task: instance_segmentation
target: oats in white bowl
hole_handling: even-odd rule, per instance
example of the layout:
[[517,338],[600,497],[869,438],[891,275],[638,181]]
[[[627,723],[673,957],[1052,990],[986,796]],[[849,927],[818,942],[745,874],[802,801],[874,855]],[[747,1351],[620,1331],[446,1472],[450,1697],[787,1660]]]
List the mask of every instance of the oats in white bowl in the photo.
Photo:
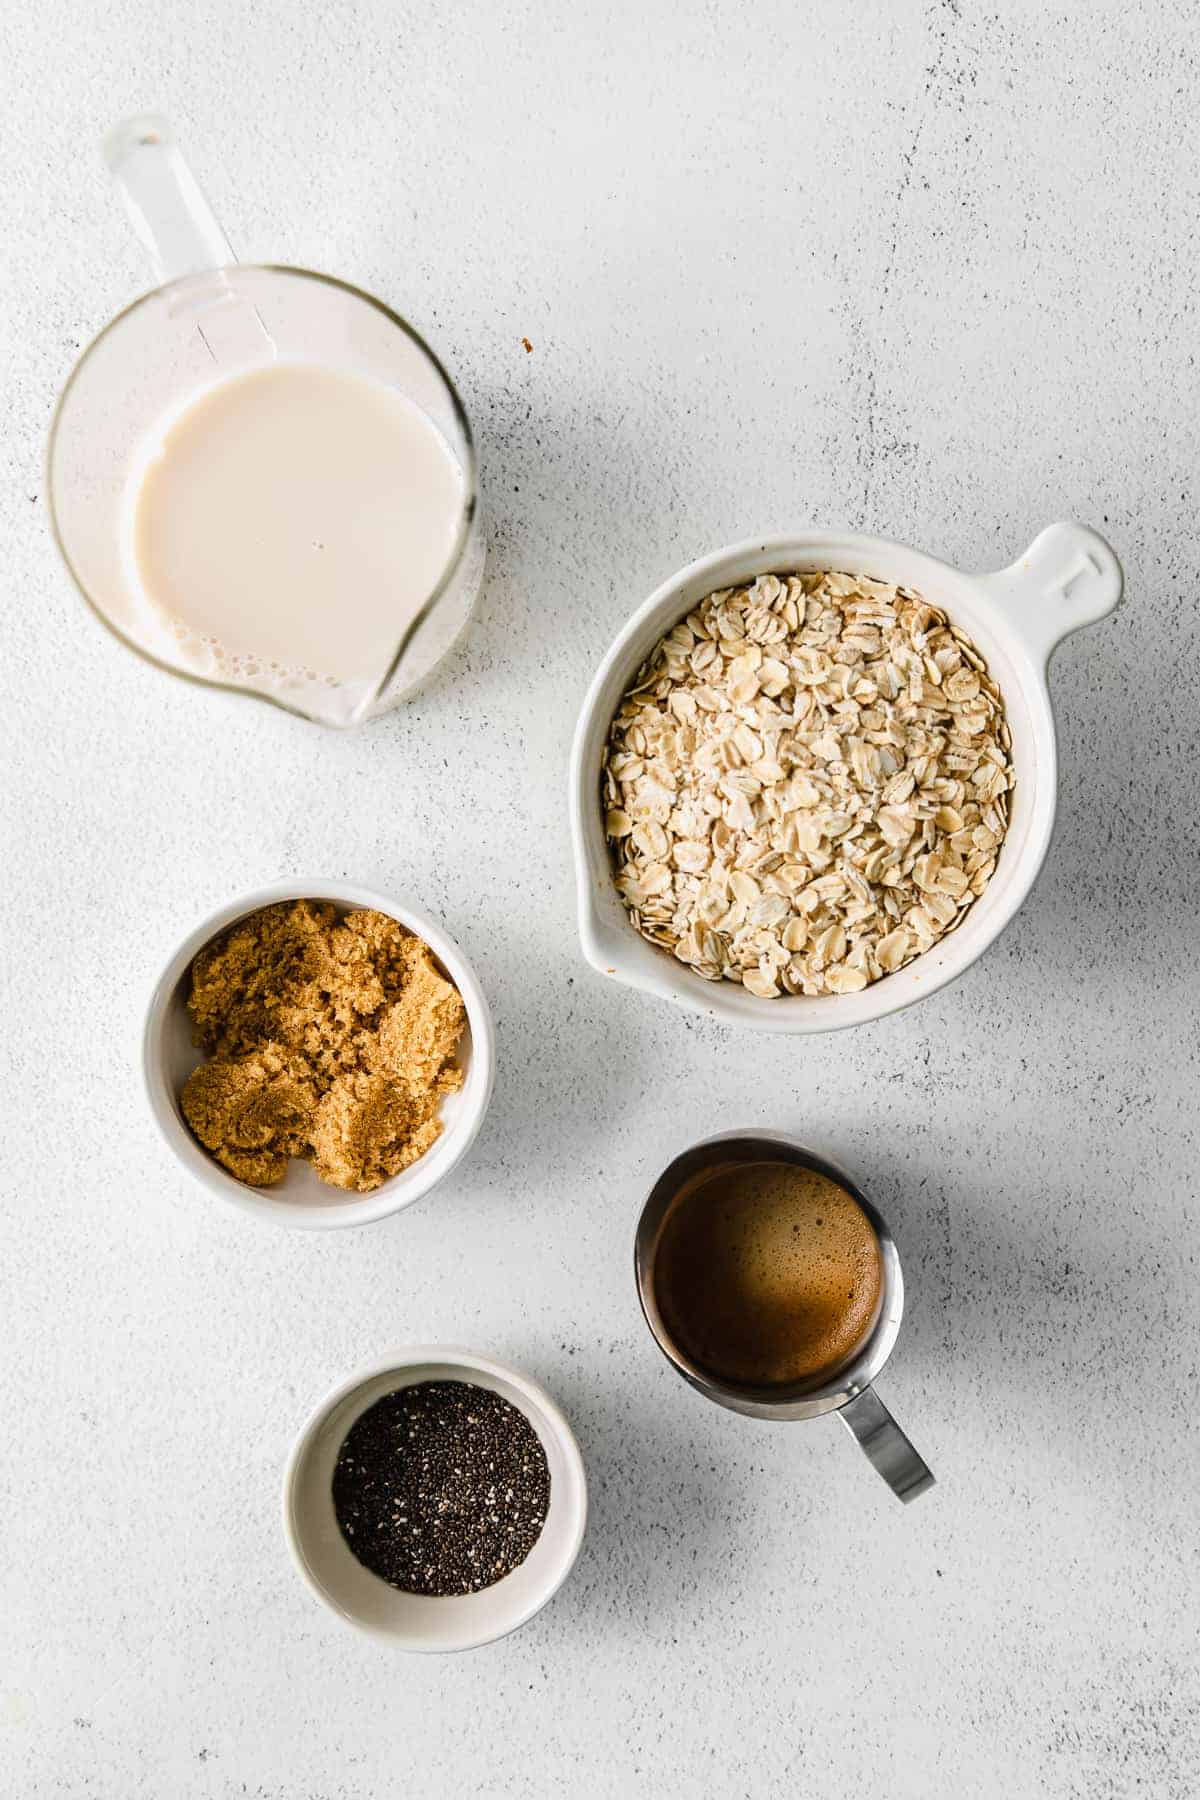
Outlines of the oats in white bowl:
[[849,993],[897,971],[957,925],[990,879],[1007,829],[1011,741],[1000,694],[971,640],[913,590],[835,571],[760,577],[750,586],[714,592],[662,639],[639,671],[612,721],[603,761],[602,802],[619,893],[637,931],[709,980],[735,980],[760,997]]

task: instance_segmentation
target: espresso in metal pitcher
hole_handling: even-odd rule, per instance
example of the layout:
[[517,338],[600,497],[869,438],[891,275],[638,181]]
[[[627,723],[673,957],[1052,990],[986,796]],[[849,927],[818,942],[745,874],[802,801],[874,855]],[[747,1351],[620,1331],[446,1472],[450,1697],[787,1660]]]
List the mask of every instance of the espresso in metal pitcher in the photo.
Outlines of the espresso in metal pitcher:
[[664,1217],[655,1255],[655,1288],[663,1323],[689,1360],[722,1381],[750,1387],[793,1387],[820,1382],[845,1365],[871,1333],[879,1317],[884,1283],[880,1242],[868,1216],[851,1194],[819,1171],[779,1160],[734,1162],[703,1171],[684,1186]]

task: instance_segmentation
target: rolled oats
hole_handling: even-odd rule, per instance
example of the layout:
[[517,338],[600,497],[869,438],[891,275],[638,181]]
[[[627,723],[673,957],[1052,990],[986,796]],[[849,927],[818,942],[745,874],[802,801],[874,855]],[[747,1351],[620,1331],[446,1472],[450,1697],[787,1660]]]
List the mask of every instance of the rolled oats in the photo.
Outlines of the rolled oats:
[[630,685],[612,722],[603,764],[602,803],[618,891],[638,932],[710,980],[731,979],[759,997],[855,992],[902,967],[956,926],[991,878],[1006,830],[1013,772],[1002,698],[974,644],[915,591],[839,572],[762,576],[748,587],[713,592],[662,639]]

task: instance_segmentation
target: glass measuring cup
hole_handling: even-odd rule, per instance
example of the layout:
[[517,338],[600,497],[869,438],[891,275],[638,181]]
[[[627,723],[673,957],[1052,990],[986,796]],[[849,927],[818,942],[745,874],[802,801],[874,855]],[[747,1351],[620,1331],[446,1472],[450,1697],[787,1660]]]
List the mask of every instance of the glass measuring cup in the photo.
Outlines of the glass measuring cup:
[[[107,325],[78,361],[58,402],[49,437],[47,491],[55,537],[74,580],[98,617],[125,644],[161,668],[201,683],[245,691],[320,723],[347,727],[388,709],[404,698],[448,652],[466,625],[482,581],[484,549],[474,448],[465,410],[444,368],[413,328],[374,296],[330,276],[283,266],[239,265],[164,120],[144,115],[117,126],[106,141],[106,157],[139,235],[151,253],[160,284]],[[417,605],[397,606],[394,641],[362,677],[335,679],[317,669],[229,658],[187,634],[146,596],[129,551],[128,511],[143,448],[155,430],[224,378],[294,362],[363,378],[411,402],[435,428],[461,476],[461,509],[442,574]]]

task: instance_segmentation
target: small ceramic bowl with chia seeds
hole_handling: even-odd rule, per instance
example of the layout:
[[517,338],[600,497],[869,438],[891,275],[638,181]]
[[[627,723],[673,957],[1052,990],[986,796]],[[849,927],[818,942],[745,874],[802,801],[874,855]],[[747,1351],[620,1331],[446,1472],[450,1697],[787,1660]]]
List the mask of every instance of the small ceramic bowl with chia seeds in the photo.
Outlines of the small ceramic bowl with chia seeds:
[[587,1516],[586,1480],[577,1441],[561,1411],[540,1387],[519,1371],[472,1351],[441,1346],[395,1350],[336,1387],[311,1413],[288,1460],[283,1487],[283,1529],[295,1566],[312,1593],[347,1623],[397,1649],[426,1653],[468,1650],[503,1637],[528,1621],[549,1601],[571,1572],[582,1542]]

